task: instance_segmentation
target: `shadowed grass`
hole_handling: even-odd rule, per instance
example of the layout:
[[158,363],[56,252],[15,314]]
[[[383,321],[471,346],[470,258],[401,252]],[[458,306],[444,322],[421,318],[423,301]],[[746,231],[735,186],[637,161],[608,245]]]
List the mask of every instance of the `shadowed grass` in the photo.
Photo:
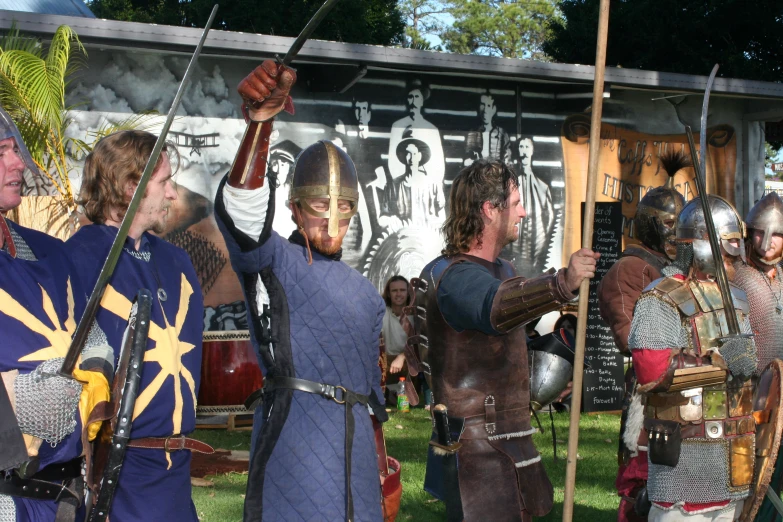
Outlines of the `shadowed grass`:
[[[614,489],[614,481],[617,468],[617,450],[619,426],[619,415],[583,415],[580,422],[579,454],[581,458],[577,467],[577,484],[573,519],[594,522],[612,522],[616,520],[618,498]],[[403,493],[398,521],[439,522],[445,519],[445,506],[423,491],[427,449],[431,428],[428,412],[421,409],[412,409],[410,413],[403,414],[393,413],[384,427],[388,454],[399,460],[402,466]],[[232,473],[227,475],[206,477],[215,485],[207,487],[194,487],[192,495],[201,521],[241,521],[247,474]],[[558,445],[557,449],[558,461],[553,460],[552,440],[548,415],[540,415],[544,432],[535,435],[534,440],[555,490],[554,507],[548,516],[535,520],[550,521],[561,520],[566,461],[565,460],[569,418],[568,413],[554,414]],[[194,436],[218,448],[232,450],[249,449],[250,432],[229,432],[218,430],[198,430]]]

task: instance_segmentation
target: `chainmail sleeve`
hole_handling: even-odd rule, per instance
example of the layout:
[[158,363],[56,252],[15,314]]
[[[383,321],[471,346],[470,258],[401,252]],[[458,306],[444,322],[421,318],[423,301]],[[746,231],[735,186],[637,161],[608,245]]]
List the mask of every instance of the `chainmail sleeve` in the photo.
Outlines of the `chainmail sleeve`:
[[109,383],[113,380],[114,368],[114,350],[109,344],[105,334],[95,321],[88,334],[84,349],[82,351],[80,368],[83,370],[95,371],[103,373]]
[[641,387],[640,391],[649,391],[663,381],[669,371],[671,359],[688,346],[687,333],[683,327],[680,315],[676,307],[671,303],[656,295],[647,293],[642,295],[636,305],[628,339],[628,346],[632,354],[634,368]]

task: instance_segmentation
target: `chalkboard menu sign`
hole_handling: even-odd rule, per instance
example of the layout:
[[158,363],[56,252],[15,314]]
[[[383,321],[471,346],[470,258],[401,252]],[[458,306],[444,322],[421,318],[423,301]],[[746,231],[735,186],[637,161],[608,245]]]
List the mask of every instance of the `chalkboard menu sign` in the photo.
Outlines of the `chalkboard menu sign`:
[[[593,250],[600,253],[601,257],[597,263],[596,275],[591,281],[590,288],[585,346],[585,369],[583,379],[583,408],[585,412],[621,410],[624,390],[624,358],[615,345],[611,330],[600,316],[598,303],[597,288],[602,278],[619,258],[622,252],[623,218],[621,210],[622,202],[596,202],[595,207],[595,216],[593,238]],[[584,217],[584,203],[582,203],[582,214]]]

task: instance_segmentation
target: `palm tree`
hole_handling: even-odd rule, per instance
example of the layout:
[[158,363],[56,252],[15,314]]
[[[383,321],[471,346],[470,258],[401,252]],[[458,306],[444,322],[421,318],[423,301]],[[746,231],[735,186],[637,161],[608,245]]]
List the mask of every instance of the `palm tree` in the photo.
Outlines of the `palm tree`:
[[21,35],[15,27],[0,39],[0,102],[15,122],[34,160],[61,196],[64,204],[71,210],[75,209],[74,196],[68,175],[71,167],[67,151],[73,145],[65,132],[69,122],[68,109],[65,105],[65,91],[70,77],[85,63],[86,53],[77,36],[70,27],[63,25],[57,29],[49,46],[45,48],[39,40]]
[[[73,157],[89,153],[96,142],[102,137],[116,131],[129,128],[148,128],[152,126],[153,113],[133,114],[123,121],[116,123],[106,122],[101,128],[85,137],[88,141],[67,136],[66,130],[71,122],[69,112],[76,107],[65,105],[65,91],[73,75],[86,64],[86,52],[74,31],[68,25],[62,25],[56,30],[47,48],[38,39],[22,35],[13,25],[6,35],[0,37],[0,103],[15,122],[34,161],[60,196],[60,213],[73,218],[77,207],[69,175],[73,168]],[[53,220],[60,222],[59,229],[47,231],[64,239],[74,232],[75,219],[63,219],[59,216]],[[56,205],[48,204],[44,210],[58,215]],[[65,223],[70,223],[69,230],[65,230]]]

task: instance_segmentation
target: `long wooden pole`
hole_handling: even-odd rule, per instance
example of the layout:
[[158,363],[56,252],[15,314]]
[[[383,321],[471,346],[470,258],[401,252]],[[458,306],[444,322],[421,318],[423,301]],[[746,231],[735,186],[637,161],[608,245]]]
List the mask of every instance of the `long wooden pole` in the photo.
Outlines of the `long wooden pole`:
[[[593,224],[594,218],[596,189],[598,178],[599,153],[606,53],[609,16],[609,0],[600,1],[595,67],[589,146],[589,158],[582,237],[582,248],[592,249]],[[588,314],[590,279],[584,279],[581,283],[579,293],[578,316],[569,431],[563,511],[563,522],[572,522],[573,514],[580,415],[582,394],[586,330]]]

